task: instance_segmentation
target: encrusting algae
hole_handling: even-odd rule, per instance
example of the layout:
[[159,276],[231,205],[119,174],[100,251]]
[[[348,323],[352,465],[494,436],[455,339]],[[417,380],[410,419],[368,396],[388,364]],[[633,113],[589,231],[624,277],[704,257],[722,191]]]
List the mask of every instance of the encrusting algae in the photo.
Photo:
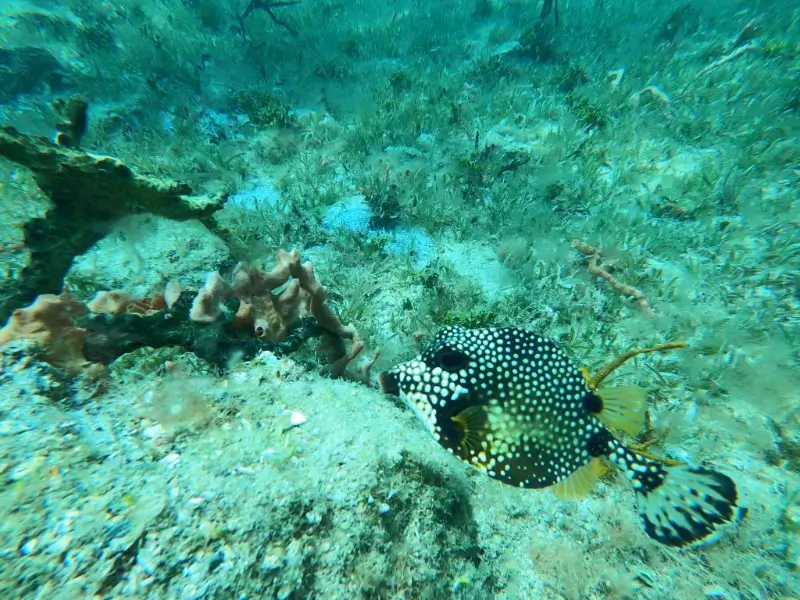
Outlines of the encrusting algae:
[[597,476],[600,458],[606,458],[624,473],[635,489],[640,519],[647,535],[666,546],[684,547],[712,541],[723,526],[739,521],[744,514],[733,479],[713,469],[683,465],[667,466],[623,445],[609,428],[635,434],[644,423],[645,391],[635,387],[615,387],[598,390],[599,376],[591,382],[553,342],[519,328],[467,329],[455,326],[442,329],[418,358],[396,366],[379,376],[385,393],[401,396],[422,420],[440,444],[463,461],[503,483],[524,488],[552,487],[561,497],[581,497],[587,493]]

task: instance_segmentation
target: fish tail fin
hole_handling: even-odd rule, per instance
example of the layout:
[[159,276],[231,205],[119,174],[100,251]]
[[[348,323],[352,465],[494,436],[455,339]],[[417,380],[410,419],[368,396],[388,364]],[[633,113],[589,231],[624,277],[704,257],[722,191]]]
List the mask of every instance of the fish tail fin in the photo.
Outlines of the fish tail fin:
[[738,523],[747,512],[739,504],[738,491],[735,482],[726,474],[707,468],[682,465],[669,467],[640,455],[618,443],[608,456],[632,482],[636,493],[639,515],[646,534],[655,540],[668,546],[683,547],[713,543],[728,524]]

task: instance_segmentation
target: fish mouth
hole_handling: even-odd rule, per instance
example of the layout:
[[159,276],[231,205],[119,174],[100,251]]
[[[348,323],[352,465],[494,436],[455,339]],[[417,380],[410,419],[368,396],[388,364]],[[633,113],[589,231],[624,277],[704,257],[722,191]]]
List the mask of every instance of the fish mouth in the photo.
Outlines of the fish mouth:
[[400,390],[399,383],[396,376],[389,372],[382,372],[378,377],[378,381],[381,389],[384,393],[396,396],[400,396]]

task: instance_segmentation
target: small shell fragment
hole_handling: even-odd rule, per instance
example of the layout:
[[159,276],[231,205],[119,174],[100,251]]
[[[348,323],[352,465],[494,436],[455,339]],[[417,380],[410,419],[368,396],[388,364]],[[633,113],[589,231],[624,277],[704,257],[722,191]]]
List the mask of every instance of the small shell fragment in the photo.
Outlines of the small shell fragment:
[[145,428],[142,432],[143,436],[150,439],[154,439],[159,437],[163,437],[167,435],[165,428],[160,424],[156,424]]
[[297,427],[305,423],[308,419],[303,413],[293,410],[284,410],[278,418],[278,424],[281,430],[284,431]]

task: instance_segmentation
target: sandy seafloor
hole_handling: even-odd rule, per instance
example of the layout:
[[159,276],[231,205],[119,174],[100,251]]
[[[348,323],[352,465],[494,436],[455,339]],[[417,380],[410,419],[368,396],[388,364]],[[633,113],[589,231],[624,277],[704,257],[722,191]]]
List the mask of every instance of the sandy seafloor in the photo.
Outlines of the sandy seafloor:
[[[322,0],[274,9],[283,26],[258,9],[237,29],[244,2],[102,2],[13,0],[0,7],[0,122],[31,134],[53,137],[52,99],[79,93],[89,100],[90,125],[81,149],[120,157],[136,170],[188,182],[198,191],[234,191],[222,213],[247,250],[233,250],[199,223],[140,216],[101,225],[105,237],[74,261],[65,286],[83,301],[108,288],[148,295],[174,278],[197,290],[210,270],[227,271],[241,258],[270,267],[278,248],[298,248],[331,291],[331,306],[362,332],[366,358],[381,350],[371,386],[321,377],[308,352],[281,358],[266,354],[220,373],[187,355],[141,350],[114,363],[103,385],[74,381],[25,341],[0,346],[0,598],[307,599],[790,599],[800,597],[800,378],[798,374],[800,107],[800,11],[790,2],[560,2],[560,24],[538,32],[538,2],[410,2],[387,8]],[[439,447],[409,410],[373,388],[376,371],[414,356],[414,338],[449,322],[487,322],[531,328],[556,341],[591,372],[630,348],[681,339],[689,349],[635,359],[613,381],[649,388],[651,451],[681,461],[712,465],[735,477],[749,512],[743,523],[712,546],[690,552],[668,549],[646,538],[639,525],[629,484],[612,472],[583,501],[563,502],[549,492],[511,489],[467,468]],[[20,226],[49,205],[29,173],[6,160],[0,162],[0,259],[6,284],[17,278],[27,259]],[[615,278],[642,291],[650,309],[591,274],[573,239],[596,246]],[[231,99],[236,91],[256,88],[287,105],[258,122]],[[308,420],[288,428],[294,412]]]

